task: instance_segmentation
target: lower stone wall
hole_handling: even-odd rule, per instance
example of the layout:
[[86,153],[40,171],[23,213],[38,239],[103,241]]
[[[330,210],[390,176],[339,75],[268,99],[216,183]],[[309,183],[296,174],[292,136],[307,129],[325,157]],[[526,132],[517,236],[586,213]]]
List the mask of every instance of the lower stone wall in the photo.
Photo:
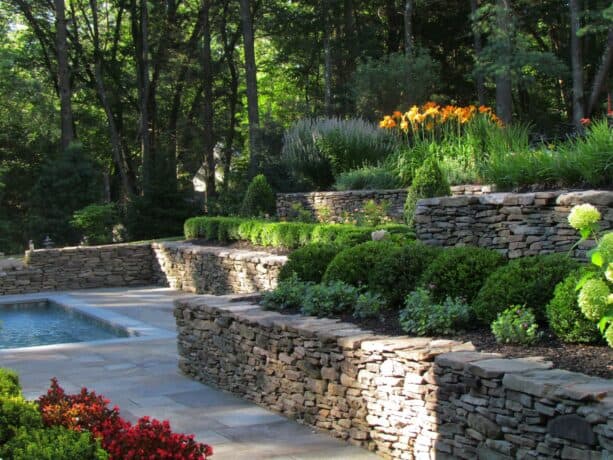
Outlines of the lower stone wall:
[[122,244],[118,245],[83,247],[70,247],[58,249],[26,250],[25,264],[0,271],[0,295],[30,293],[34,292],[107,287],[117,287],[152,284],[153,280],[153,259],[150,244]]
[[157,263],[155,265],[158,269],[156,275],[158,283],[168,285],[173,288],[194,293],[206,293],[219,295],[231,293],[250,293],[266,290],[270,290],[276,287],[278,275],[281,268],[288,258],[263,252],[231,249],[220,247],[204,247],[181,242],[173,243],[166,242],[152,244]]
[[534,359],[504,359],[498,355],[474,352],[472,345],[452,341],[402,337],[378,337],[353,325],[332,320],[267,312],[252,304],[207,296],[178,300],[175,309],[181,370],[200,381],[231,391],[259,404],[377,452],[384,458],[411,459],[609,459],[613,454],[613,382],[552,368],[551,364]]
[[[495,193],[478,196],[466,196],[434,198],[419,200],[416,211],[415,220],[417,238],[429,244],[441,246],[475,245],[497,250],[510,258],[555,252],[567,252],[578,241],[578,232],[569,226],[567,219],[573,205],[591,203],[601,211],[603,219],[600,225],[601,230],[613,229],[613,191],[592,191],[574,192],[558,191],[514,194],[516,193]],[[574,256],[583,257],[589,244],[576,249]]]

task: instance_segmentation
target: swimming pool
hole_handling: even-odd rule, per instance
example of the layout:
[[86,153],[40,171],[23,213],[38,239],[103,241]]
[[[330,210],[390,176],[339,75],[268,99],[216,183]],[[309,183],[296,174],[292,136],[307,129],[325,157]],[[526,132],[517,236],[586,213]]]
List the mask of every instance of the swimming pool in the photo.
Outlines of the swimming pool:
[[47,345],[104,340],[129,337],[131,335],[126,329],[113,325],[74,309],[46,299],[32,301],[0,304],[0,349],[7,349]]

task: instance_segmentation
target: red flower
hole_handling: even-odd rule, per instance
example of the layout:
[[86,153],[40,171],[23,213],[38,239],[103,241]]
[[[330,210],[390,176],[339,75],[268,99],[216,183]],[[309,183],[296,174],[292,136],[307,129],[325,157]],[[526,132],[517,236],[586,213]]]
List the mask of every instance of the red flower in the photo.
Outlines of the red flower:
[[582,118],[581,120],[580,118],[580,123],[584,126],[591,124],[591,120],[588,118]]

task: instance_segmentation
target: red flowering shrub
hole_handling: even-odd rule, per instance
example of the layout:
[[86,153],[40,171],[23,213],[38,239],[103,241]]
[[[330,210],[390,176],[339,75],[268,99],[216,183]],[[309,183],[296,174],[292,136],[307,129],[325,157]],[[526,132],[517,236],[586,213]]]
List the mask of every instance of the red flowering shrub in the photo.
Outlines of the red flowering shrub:
[[168,421],[160,421],[146,417],[140,418],[134,426],[120,417],[119,408],[110,409],[108,405],[109,401],[102,396],[83,388],[79,394],[67,395],[54,377],[47,394],[40,397],[38,401],[44,424],[48,426],[62,426],[77,431],[90,431],[96,437],[101,439],[102,446],[109,454],[111,460],[205,460],[214,453],[209,445],[196,442],[193,435],[176,434],[172,432]]

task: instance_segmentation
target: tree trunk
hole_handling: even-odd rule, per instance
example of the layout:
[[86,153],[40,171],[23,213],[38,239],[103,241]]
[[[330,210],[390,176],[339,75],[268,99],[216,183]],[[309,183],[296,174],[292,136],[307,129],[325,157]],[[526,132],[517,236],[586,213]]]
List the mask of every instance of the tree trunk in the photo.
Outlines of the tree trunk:
[[67,32],[65,16],[65,5],[64,0],[55,0],[56,20],[56,46],[58,65],[58,85],[60,101],[61,141],[61,147],[64,151],[75,138],[71,100],[70,73],[68,61],[67,40]]
[[249,171],[251,178],[255,175],[257,171],[261,145],[260,140],[259,112],[258,101],[257,75],[254,45],[254,34],[249,0],[240,0],[240,10],[244,47],[244,52],[246,75],[246,85],[248,109],[249,132],[250,154],[250,164]]
[[510,21],[510,0],[497,0],[498,12],[497,22],[501,32],[502,39],[504,42],[502,47],[505,51],[499,57],[499,68],[496,77],[496,112],[503,123],[508,124],[512,123],[512,85],[510,63],[511,55],[512,51],[511,46],[511,40],[509,27]]
[[[482,72],[478,72],[476,76],[476,83],[477,97],[479,105],[486,105],[485,82],[484,77]],[[481,54],[482,50],[482,37],[480,31],[474,28],[473,33],[473,42],[474,46],[475,60],[478,60]],[[480,5],[479,6],[480,0],[470,0],[471,12],[473,18],[474,18]]]
[[410,56],[414,53],[413,34],[413,22],[414,0],[405,0],[404,11],[404,48],[406,56]]
[[206,168],[206,174],[205,178],[206,188],[206,194],[205,198],[208,204],[210,198],[215,196],[216,192],[215,185],[215,162],[214,153],[215,141],[213,129],[214,112],[213,103],[213,78],[211,48],[211,29],[210,16],[211,0],[203,0],[202,4],[203,14],[203,45],[202,68],[202,78],[204,98],[203,105],[203,135],[204,161]]
[[322,3],[323,29],[324,73],[324,109],[327,116],[332,116],[333,112],[332,101],[332,60],[331,51],[330,32],[329,9],[328,1],[324,0]]
[[609,71],[613,62],[613,27],[609,27],[607,42],[602,58],[601,63],[595,76],[589,101],[587,115],[591,117],[597,105],[600,96],[605,89],[607,78],[609,74]]
[[580,0],[570,0],[569,2],[571,29],[571,38],[570,42],[571,52],[572,78],[572,114],[573,124],[577,130],[582,130],[581,118],[584,118],[584,90],[583,67],[581,47],[581,41],[578,33],[581,25],[580,22],[581,11]]

